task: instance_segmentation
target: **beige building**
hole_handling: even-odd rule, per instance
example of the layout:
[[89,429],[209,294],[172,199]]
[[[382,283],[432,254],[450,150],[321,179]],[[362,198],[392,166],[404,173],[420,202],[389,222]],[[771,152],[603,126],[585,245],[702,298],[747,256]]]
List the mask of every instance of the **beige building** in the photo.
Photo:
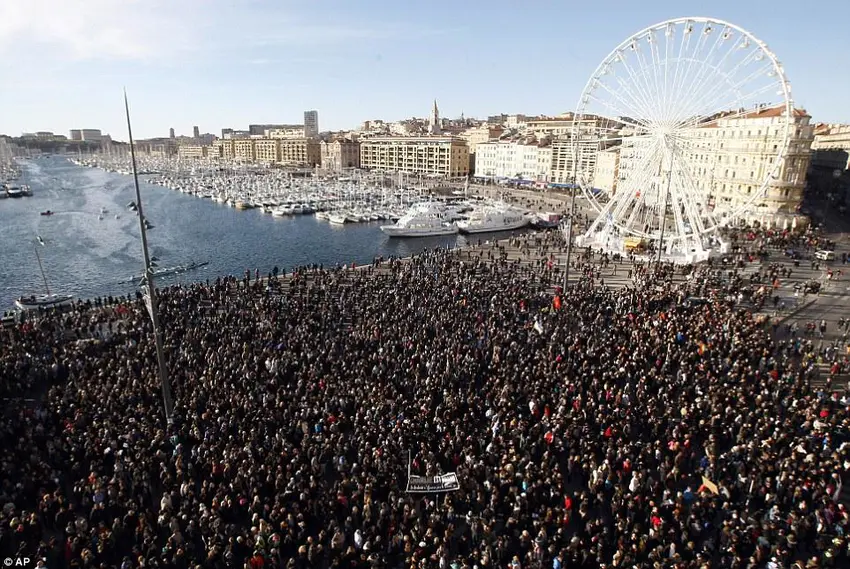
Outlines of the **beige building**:
[[253,162],[256,160],[255,147],[255,139],[237,139],[233,141],[233,151],[234,159],[246,162]]
[[[753,199],[749,213],[753,219],[794,213],[801,200],[811,156],[811,145],[814,137],[809,115],[802,109],[795,109],[790,133],[788,149],[774,178],[768,182],[766,194],[758,198],[752,198],[763,186],[771,171],[785,137],[784,128],[786,121],[783,107],[767,107],[747,113],[718,117],[705,126],[695,127],[687,144],[690,150],[686,156],[690,178],[699,194],[707,196],[708,207],[723,210],[736,209]],[[618,183],[622,185],[627,180],[637,180],[641,175],[637,170],[645,169],[643,143],[632,142],[626,137],[620,152]]]
[[259,139],[254,141],[254,154],[256,162],[266,164],[274,164],[279,163],[281,159],[280,140],[278,139]]
[[815,133],[812,145],[812,165],[821,168],[827,168],[835,170],[845,170],[850,169],[850,125],[837,124],[835,125],[820,125]]
[[278,141],[280,146],[280,164],[312,167],[321,164],[321,155],[320,142],[314,139],[303,138],[299,139],[281,139]]
[[198,159],[208,157],[208,150],[210,147],[198,145],[182,145],[178,147],[177,152],[178,158],[185,159]]
[[433,136],[421,137],[374,137],[361,141],[361,168],[373,169],[450,177],[461,177],[469,175],[469,150],[465,141],[458,138]]
[[217,153],[218,157],[227,160],[232,160],[234,157],[234,146],[235,140],[231,139],[220,139],[213,142],[213,153]]
[[[759,190],[770,173],[785,135],[783,126],[786,121],[783,107],[773,107],[717,120],[712,127],[694,129],[707,139],[709,152],[695,151],[695,163],[700,170],[699,187],[714,199],[715,207],[734,208],[749,200],[752,193]],[[769,181],[766,194],[754,203],[753,214],[794,213],[801,201],[811,156],[811,147],[814,137],[809,115],[803,109],[795,109],[789,137],[789,145],[776,176]]]
[[485,125],[487,124],[467,129],[457,136],[466,141],[470,153],[474,155],[477,145],[496,140],[504,134],[505,130],[501,125]]
[[330,142],[320,142],[321,167],[326,170],[338,171],[349,168],[360,168],[360,143],[355,141],[343,140],[338,139]]

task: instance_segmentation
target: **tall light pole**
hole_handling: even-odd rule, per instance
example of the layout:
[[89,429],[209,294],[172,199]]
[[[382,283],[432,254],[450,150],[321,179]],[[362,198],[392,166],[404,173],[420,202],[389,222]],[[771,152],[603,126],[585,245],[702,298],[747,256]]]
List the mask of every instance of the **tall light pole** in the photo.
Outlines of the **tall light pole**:
[[575,123],[574,121],[573,136],[573,153],[572,176],[572,192],[570,210],[568,220],[567,237],[567,248],[566,259],[562,290],[566,292],[569,280],[570,267],[573,239],[573,227],[575,219],[576,196],[579,189],[577,182],[577,157],[579,148],[577,139]]
[[137,207],[139,219],[144,265],[145,300],[153,325],[156,353],[166,419],[168,424],[173,423],[173,403],[162,341],[157,302],[157,296],[147,241],[145,222],[139,184],[127,95],[125,89],[124,94],[125,109],[127,120],[130,149]]
[[663,248],[663,242],[666,225],[667,209],[670,196],[671,184],[673,168],[673,155],[671,151],[669,158],[669,168],[662,214],[660,237],[658,246],[657,265],[660,269],[661,263],[661,259]]

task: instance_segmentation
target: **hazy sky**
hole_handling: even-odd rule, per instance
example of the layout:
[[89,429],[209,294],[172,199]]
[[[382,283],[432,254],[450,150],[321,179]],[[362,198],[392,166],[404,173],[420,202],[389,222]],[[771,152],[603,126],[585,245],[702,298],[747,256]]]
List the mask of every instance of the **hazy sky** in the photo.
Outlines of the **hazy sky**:
[[427,0],[0,0],[0,132],[13,135],[45,129],[67,135],[70,128],[101,128],[117,139],[126,139],[121,88],[128,88],[136,137],[166,136],[169,126],[186,135],[196,123],[203,132],[219,132],[222,127],[246,128],[248,123],[301,123],[304,109],[318,109],[321,130],[352,128],[370,117],[391,120],[426,115],[435,97],[444,116],[482,116],[499,113],[553,114],[573,110],[588,78],[612,48],[645,27],[676,16],[709,16],[736,23],[767,43],[780,59],[791,82],[796,105],[805,107],[818,122],[850,122],[850,81],[844,67],[850,45],[845,23],[850,20],[850,3],[846,0],[795,1],[721,0],[695,2],[656,0]]

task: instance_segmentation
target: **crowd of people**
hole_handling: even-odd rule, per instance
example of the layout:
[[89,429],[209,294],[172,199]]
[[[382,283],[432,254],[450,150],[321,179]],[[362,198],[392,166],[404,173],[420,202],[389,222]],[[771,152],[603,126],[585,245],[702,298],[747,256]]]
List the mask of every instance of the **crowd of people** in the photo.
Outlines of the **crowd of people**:
[[[581,281],[562,291],[557,266],[545,261],[550,241],[538,236],[514,244],[544,254],[542,262],[522,263],[491,247],[429,251],[408,260],[377,260],[370,266],[353,269],[302,267],[281,279],[232,278],[162,289],[159,304],[165,355],[175,404],[172,422],[166,422],[152,330],[144,302],[134,299],[78,305],[68,313],[46,314],[0,333],[0,390],[7,403],[3,420],[0,492],[0,557],[27,557],[50,569],[91,568],[388,568],[431,569],[673,567],[679,568],[840,567],[850,563],[850,514],[840,499],[850,466],[849,401],[811,385],[816,366],[802,358],[800,341],[777,340],[713,278],[710,266],[695,269],[688,280],[673,282],[672,270],[580,253],[575,257]],[[432,476],[455,472],[459,487],[449,492],[408,493],[408,476]],[[634,272],[635,285],[615,290],[594,282],[603,263]]]

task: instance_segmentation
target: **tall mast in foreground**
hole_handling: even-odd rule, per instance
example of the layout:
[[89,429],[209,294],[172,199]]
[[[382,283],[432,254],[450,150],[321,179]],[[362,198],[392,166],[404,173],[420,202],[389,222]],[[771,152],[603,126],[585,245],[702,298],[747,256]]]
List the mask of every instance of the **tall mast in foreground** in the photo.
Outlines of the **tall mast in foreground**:
[[144,262],[144,295],[147,307],[153,324],[156,352],[166,420],[170,425],[173,420],[173,404],[170,386],[163,348],[157,302],[157,297],[147,240],[144,214],[139,185],[136,160],[130,119],[127,95],[125,89],[124,94],[125,110],[126,114],[136,200],[137,205]]

